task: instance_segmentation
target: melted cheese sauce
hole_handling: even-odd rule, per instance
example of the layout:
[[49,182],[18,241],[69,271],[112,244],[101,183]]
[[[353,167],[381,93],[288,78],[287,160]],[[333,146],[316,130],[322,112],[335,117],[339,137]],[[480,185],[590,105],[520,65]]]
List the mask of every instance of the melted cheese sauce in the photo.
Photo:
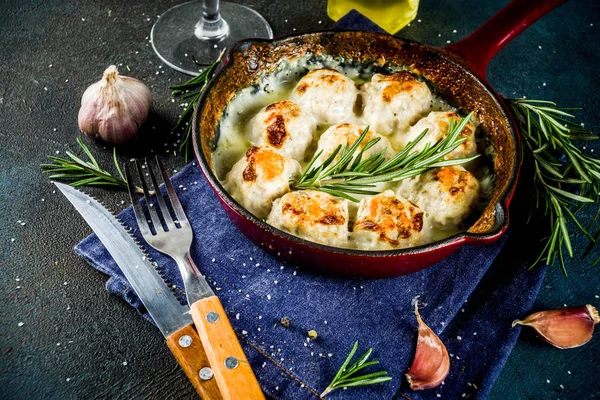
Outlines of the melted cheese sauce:
[[[346,60],[335,59],[327,56],[308,55],[294,60],[282,60],[273,72],[265,75],[255,84],[240,90],[227,106],[219,125],[219,139],[215,150],[212,155],[213,165],[218,178],[224,183],[227,174],[235,163],[242,158],[245,153],[252,145],[249,140],[250,120],[264,107],[272,103],[289,98],[290,94],[301,78],[311,70],[321,68],[329,68],[334,69],[352,79],[357,85],[369,81],[376,72],[388,75],[406,69],[398,66],[382,66],[367,65]],[[493,189],[493,181],[489,167],[482,164],[473,172],[480,182],[482,205],[486,203]],[[431,111],[457,111],[429,85],[433,96],[431,103]],[[330,126],[318,126],[315,139],[309,148],[305,160],[298,160],[304,170],[316,151],[318,138]],[[457,228],[443,231],[435,230],[430,232],[429,242],[445,238],[465,228],[461,226]],[[363,118],[354,113],[346,122],[358,125],[367,125]],[[388,136],[395,154],[402,149],[403,145],[393,138],[399,135]],[[399,182],[379,184],[377,189],[382,191],[386,189],[397,189]],[[350,223],[356,218],[357,206],[350,202]],[[356,244],[351,239],[348,247],[356,248]],[[472,215],[467,221],[473,220]]]

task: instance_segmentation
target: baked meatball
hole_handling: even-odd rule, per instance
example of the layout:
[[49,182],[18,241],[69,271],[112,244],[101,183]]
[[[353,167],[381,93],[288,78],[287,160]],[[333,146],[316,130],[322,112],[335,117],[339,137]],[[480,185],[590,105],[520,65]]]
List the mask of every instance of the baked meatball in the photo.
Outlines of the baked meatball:
[[[448,135],[451,120],[458,122],[461,118],[454,112],[443,111],[441,112],[432,112],[412,126],[406,136],[402,138],[405,146],[409,141],[414,141],[426,128],[428,131],[421,141],[416,145],[413,151],[420,151],[425,147],[426,143],[433,145],[438,141],[444,138]],[[452,159],[468,157],[477,154],[477,147],[475,139],[475,125],[469,121],[459,136],[466,136],[467,140],[460,145],[453,151],[444,157],[446,159]]]
[[[316,154],[320,151],[323,151],[314,164],[316,167],[326,160],[335,150],[340,145],[350,147],[359,137],[367,126],[360,126],[347,123],[332,126],[323,133],[319,139]],[[376,144],[363,153],[362,161],[369,157],[387,149],[386,156],[391,155],[391,145],[387,139],[370,129],[359,147],[359,151],[370,141],[377,138],[381,139]],[[336,157],[336,161],[340,157],[341,149]]]
[[253,119],[250,124],[250,140],[253,145],[260,146],[269,146],[279,153],[283,155],[300,161],[304,159],[306,151],[313,139],[313,136],[316,130],[316,122],[310,114],[302,110],[298,104],[288,100],[283,100],[269,105],[262,109]]
[[290,100],[296,102],[304,109],[311,113],[319,125],[328,125],[340,123],[352,116],[354,104],[356,100],[358,91],[353,81],[338,71],[326,68],[311,71],[300,80],[290,95]]
[[417,246],[424,243],[423,224],[423,212],[419,207],[403,197],[396,196],[392,190],[388,190],[375,196],[361,199],[352,234],[358,248],[368,250],[381,250],[403,248]]
[[383,135],[402,134],[407,132],[410,126],[431,109],[432,93],[425,83],[417,80],[411,73],[404,71],[389,75],[374,74],[370,83],[364,83],[361,88],[361,93],[364,106],[363,111],[363,118],[375,131]]
[[348,200],[338,199],[326,193],[318,191],[308,190],[304,191],[296,191],[288,193],[273,202],[273,207],[266,221],[275,227],[300,237],[311,241],[333,246],[342,247],[347,247],[349,234],[348,227]]
[[398,194],[407,198],[418,205],[426,212],[428,221],[435,227],[443,229],[453,229],[458,227],[470,214],[477,204],[479,197],[479,183],[475,176],[461,166],[447,166],[449,167],[434,168],[418,176],[403,181],[399,187]]
[[232,168],[226,178],[225,186],[230,194],[248,210],[260,219],[266,217],[271,209],[272,201],[290,190],[289,180],[296,178],[301,174],[301,165],[295,160],[284,157],[269,147],[252,147],[245,154]]

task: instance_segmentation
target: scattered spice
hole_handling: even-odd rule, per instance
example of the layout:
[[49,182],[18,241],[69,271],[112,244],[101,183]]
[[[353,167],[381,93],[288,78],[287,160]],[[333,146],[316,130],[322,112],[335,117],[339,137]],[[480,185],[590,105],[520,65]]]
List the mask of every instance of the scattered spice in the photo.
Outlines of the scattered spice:
[[314,330],[309,330],[307,333],[308,337],[313,340],[315,340],[318,336],[317,332]]
[[[289,328],[291,323],[291,320],[287,317],[282,317],[280,320],[281,325],[285,328]],[[312,331],[309,331],[309,335],[310,337],[310,332]],[[316,331],[315,333],[315,339],[316,337]],[[314,332],[313,330],[312,332]]]

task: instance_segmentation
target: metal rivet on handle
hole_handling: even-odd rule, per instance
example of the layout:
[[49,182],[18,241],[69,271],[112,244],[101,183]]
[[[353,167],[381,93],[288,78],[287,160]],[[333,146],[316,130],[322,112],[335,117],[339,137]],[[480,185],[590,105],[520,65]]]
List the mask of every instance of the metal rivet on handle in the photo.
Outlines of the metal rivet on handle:
[[206,381],[211,379],[214,375],[213,370],[209,367],[204,367],[199,371],[199,375],[201,379]]
[[218,321],[219,319],[219,315],[215,312],[209,312],[206,316],[207,321],[211,323],[214,323]]
[[178,342],[181,347],[186,348],[190,346],[191,346],[193,340],[192,339],[189,335],[184,335],[180,337]]
[[226,359],[224,363],[227,368],[231,369],[235,369],[239,364],[238,359],[232,356]]

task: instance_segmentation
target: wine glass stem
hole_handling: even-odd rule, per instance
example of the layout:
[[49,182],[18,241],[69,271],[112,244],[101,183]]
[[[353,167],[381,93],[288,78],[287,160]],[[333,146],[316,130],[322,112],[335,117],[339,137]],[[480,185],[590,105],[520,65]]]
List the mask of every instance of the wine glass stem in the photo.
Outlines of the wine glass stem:
[[203,0],[202,11],[202,17],[196,24],[194,33],[197,38],[201,40],[218,42],[226,37],[229,33],[229,27],[226,21],[222,19],[219,10],[219,0]]

